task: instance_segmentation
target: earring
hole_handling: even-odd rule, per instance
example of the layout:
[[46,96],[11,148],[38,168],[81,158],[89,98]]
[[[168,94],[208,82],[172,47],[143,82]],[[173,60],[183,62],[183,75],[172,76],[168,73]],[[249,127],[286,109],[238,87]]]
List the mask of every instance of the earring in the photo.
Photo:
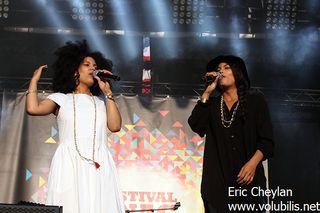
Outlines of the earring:
[[74,75],[74,80],[76,85],[79,85],[79,80],[80,76],[78,72],[77,71]]

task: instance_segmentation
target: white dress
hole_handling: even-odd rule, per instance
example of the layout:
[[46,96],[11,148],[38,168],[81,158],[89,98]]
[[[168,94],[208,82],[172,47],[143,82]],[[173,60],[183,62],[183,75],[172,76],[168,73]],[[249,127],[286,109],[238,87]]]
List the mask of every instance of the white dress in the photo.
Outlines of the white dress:
[[[81,158],[75,148],[74,133],[74,123],[73,94],[54,93],[47,97],[52,100],[60,106],[59,112],[57,118],[59,133],[59,145],[53,157],[48,180],[47,205],[56,205],[63,206],[63,213],[125,213],[123,201],[123,197],[120,186],[116,168],[111,154],[106,145],[107,140],[106,111],[104,101],[99,98],[94,96],[97,111],[96,120],[95,160],[100,164],[99,170],[91,163]],[[79,151],[81,155],[87,158],[92,159],[95,111],[93,101],[91,96],[84,94],[75,94],[76,122],[76,137]]]

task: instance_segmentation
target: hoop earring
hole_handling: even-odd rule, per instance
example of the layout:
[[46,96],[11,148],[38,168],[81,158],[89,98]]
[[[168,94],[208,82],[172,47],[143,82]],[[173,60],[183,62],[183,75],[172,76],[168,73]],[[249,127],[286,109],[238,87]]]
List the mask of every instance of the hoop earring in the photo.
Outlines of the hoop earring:
[[78,86],[80,82],[79,81],[80,75],[77,71],[74,75],[74,81],[76,85],[77,86]]

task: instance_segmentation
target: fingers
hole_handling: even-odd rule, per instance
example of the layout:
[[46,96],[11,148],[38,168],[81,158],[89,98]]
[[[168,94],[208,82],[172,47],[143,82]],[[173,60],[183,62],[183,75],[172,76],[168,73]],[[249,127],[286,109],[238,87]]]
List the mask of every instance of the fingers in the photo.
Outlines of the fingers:
[[248,185],[253,182],[254,176],[252,175],[247,175],[243,177],[238,177],[237,182],[238,184],[243,185]]
[[219,79],[219,74],[220,76],[219,72],[207,72],[209,73],[205,73],[207,74],[205,75],[208,80],[207,81],[208,84],[211,85],[214,83],[217,84],[217,83]]
[[[94,72],[94,76],[93,74],[94,78],[95,78],[99,81],[104,81],[105,83],[106,80],[102,78],[101,78],[98,76],[102,74],[100,73],[108,74],[112,75],[112,72],[108,70],[102,69],[104,70],[97,69],[99,70],[95,70]],[[102,75],[103,77],[103,74]]]
[[99,70],[101,69],[97,70],[95,71],[97,71],[105,73],[112,74],[112,72],[108,70],[104,69]]
[[93,76],[98,82],[99,85],[100,83],[102,80],[101,81],[100,77],[96,76]]
[[48,66],[49,65],[42,65],[40,66],[34,71],[33,76],[32,78],[37,81],[38,79],[39,81],[42,71],[43,71],[47,70]]
[[248,175],[246,176],[238,182],[240,185],[248,185],[253,181],[254,177],[252,175]]
[[49,65],[44,64],[46,65],[42,65],[36,70],[43,71],[47,70],[48,66]]
[[211,80],[207,80],[205,87],[206,87],[206,92],[210,94],[214,91],[218,83],[217,84],[218,80],[218,77],[216,76],[220,75],[216,72],[209,72],[204,76],[208,77],[208,76],[212,78],[207,78]]
[[102,79],[97,76],[93,76],[97,79],[99,87],[105,94],[110,93],[111,90],[110,87],[109,81],[105,80],[100,80]]
[[216,86],[219,79],[219,75],[215,76],[214,84],[215,82]]
[[46,71],[48,67],[47,65],[42,65],[36,69],[34,73],[35,74],[39,74],[37,73],[41,74],[43,72],[41,71]]
[[208,72],[207,71],[206,76],[218,76],[219,74],[219,72],[211,71],[212,72]]
[[248,185],[253,182],[254,176],[250,177],[250,179],[248,183],[246,184]]
[[237,177],[237,183],[241,185],[248,185],[253,182],[254,177],[254,173],[249,171],[246,171],[245,168],[242,168],[239,173]]
[[101,79],[100,77],[96,76],[94,76],[95,80],[96,78],[101,89],[101,86],[106,87],[104,86],[110,85],[108,80]]

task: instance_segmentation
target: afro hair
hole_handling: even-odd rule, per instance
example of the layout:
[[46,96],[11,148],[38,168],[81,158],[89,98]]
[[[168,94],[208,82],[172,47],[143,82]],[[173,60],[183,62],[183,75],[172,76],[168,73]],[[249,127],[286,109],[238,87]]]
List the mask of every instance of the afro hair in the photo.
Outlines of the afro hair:
[[[85,39],[84,41],[68,42],[63,46],[57,49],[54,54],[57,57],[52,66],[54,71],[53,80],[53,92],[69,93],[73,92],[77,86],[75,75],[78,71],[79,66],[85,57],[91,57],[95,60],[98,69],[105,69],[111,71],[113,66],[112,61],[104,57],[102,53],[95,51],[91,51]],[[96,80],[95,83],[90,89],[93,95],[100,95],[101,92]]]

